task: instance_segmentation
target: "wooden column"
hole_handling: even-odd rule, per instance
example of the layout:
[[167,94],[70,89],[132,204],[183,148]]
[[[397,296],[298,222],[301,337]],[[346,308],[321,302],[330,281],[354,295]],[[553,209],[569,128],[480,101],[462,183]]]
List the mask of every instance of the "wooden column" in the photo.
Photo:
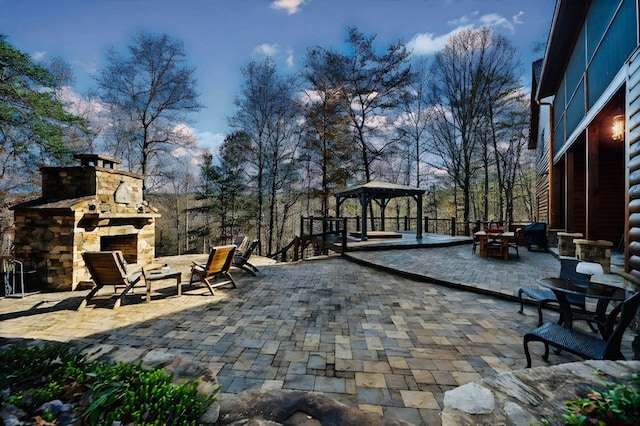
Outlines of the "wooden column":
[[585,210],[585,239],[589,240],[597,237],[597,231],[598,205],[597,201],[598,197],[599,167],[598,152],[598,136],[597,124],[592,124],[587,129],[587,134],[585,160],[586,164],[585,166],[589,173],[586,173]]

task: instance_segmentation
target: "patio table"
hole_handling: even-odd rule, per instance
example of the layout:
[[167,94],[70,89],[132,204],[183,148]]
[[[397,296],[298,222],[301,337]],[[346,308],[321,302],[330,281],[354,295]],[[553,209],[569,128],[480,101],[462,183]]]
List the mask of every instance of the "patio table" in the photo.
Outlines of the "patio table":
[[151,298],[151,282],[156,281],[170,279],[176,279],[177,293],[178,297],[182,296],[181,285],[181,272],[164,269],[160,269],[148,270],[146,272],[143,267],[143,273],[145,281],[146,287],[146,303],[150,302]]
[[561,313],[562,325],[568,328],[572,328],[573,318],[575,314],[567,298],[568,295],[579,296],[592,299],[596,302],[596,309],[592,312],[588,312],[587,316],[581,315],[582,319],[596,323],[601,336],[606,340],[612,331],[614,324],[609,324],[608,318],[615,318],[618,313],[620,305],[616,307],[607,315],[608,306],[612,302],[624,300],[626,291],[623,287],[612,285],[597,283],[590,283],[587,285],[578,285],[570,280],[562,278],[541,278],[536,281],[540,286],[548,288],[554,292],[558,301]]
[[515,239],[515,232],[502,232],[496,233],[483,231],[479,231],[473,234],[479,241],[479,255],[482,257],[487,257],[487,242],[489,238],[496,239],[500,239],[502,246],[502,259],[507,260],[509,259],[509,242]]

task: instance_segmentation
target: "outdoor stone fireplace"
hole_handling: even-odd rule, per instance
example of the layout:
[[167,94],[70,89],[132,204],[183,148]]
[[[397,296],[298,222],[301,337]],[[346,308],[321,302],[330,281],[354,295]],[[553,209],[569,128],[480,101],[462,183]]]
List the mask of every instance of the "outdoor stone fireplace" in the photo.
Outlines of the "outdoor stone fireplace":
[[35,269],[34,273],[39,277],[39,285],[50,290],[75,290],[81,283],[90,280],[82,258],[83,251],[121,250],[127,262],[143,264],[153,261],[155,238],[155,219],[160,216],[142,197],[143,176],[117,169],[118,160],[110,157],[92,154],[75,155],[80,161],[80,166],[68,167],[42,167],[42,197],[12,207],[15,225],[15,257],[24,260]]

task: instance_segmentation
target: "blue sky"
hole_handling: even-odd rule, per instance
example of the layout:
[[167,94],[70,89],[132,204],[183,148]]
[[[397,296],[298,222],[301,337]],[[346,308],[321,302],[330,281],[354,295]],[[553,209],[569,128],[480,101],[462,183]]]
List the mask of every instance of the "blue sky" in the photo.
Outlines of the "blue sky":
[[184,42],[187,58],[197,70],[198,88],[205,108],[195,116],[192,129],[203,147],[214,147],[229,131],[226,118],[233,113],[233,101],[242,82],[240,71],[250,59],[258,59],[268,54],[274,58],[280,72],[293,72],[302,64],[307,48],[315,46],[338,49],[342,47],[348,27],[355,26],[367,36],[376,35],[376,46],[383,47],[400,40],[406,43],[416,55],[429,55],[443,46],[448,36],[461,28],[487,25],[509,38],[518,49],[524,66],[521,71],[524,85],[529,86],[530,63],[542,56],[542,52],[533,53],[534,45],[546,41],[556,0],[206,0],[0,0],[0,33],[6,35],[10,44],[36,59],[56,56],[63,57],[71,64],[75,72],[77,93],[84,93],[95,84],[92,77],[103,65],[108,48],[124,49],[139,30],[166,34]]

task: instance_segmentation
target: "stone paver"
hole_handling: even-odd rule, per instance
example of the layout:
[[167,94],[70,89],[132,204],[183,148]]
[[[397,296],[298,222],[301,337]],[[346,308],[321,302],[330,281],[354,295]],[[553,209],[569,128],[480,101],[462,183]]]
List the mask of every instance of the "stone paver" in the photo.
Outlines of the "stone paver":
[[[465,383],[525,367],[521,336],[536,325],[537,316],[530,306],[522,316],[515,302],[489,295],[497,288],[531,285],[538,275],[556,275],[560,264],[551,254],[522,252],[520,261],[507,262],[473,257],[469,246],[352,253],[379,265],[429,277],[482,288],[486,295],[416,280],[362,265],[340,256],[288,264],[260,265],[257,278],[240,271],[234,273],[239,288],[219,288],[211,297],[206,289],[184,287],[183,297],[177,298],[171,286],[154,288],[152,303],[141,303],[144,291],[140,290],[116,311],[101,303],[75,312],[85,292],[39,294],[22,299],[0,299],[0,343],[33,340],[71,342],[83,348],[101,348],[107,357],[131,361],[142,358],[152,350],[188,356],[215,369],[222,388],[222,395],[254,389],[285,389],[321,392],[350,406],[417,424],[439,424],[445,392]],[[163,258],[175,269],[189,270],[190,257]],[[570,354],[551,355],[551,364],[576,360]],[[538,357],[543,348],[533,348],[533,366],[547,365]]]

